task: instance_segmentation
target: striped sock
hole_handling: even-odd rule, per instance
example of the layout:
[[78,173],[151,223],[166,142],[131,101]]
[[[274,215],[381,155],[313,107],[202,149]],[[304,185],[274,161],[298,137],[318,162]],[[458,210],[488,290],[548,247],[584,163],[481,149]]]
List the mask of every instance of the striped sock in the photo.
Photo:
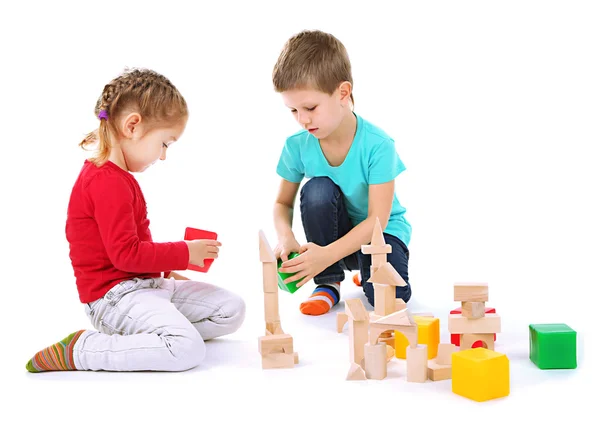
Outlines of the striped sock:
[[361,276],[359,271],[358,273],[354,274],[353,279],[354,284],[357,286],[361,287],[362,285],[361,280]]
[[71,334],[61,341],[38,352],[34,356],[26,365],[26,369],[30,372],[34,373],[46,371],[67,371],[76,370],[73,358],[73,348],[79,338],[84,331],[84,329]]
[[339,292],[340,282],[335,283],[321,284],[317,286],[310,297],[300,305],[300,310],[303,314],[312,315],[321,315],[326,313],[339,302],[340,296]]

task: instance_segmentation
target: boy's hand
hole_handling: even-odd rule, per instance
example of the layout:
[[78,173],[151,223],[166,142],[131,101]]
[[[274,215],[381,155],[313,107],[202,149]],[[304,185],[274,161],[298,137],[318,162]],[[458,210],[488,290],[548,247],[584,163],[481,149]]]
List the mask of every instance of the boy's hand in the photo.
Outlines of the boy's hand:
[[276,259],[280,258],[283,262],[287,261],[290,253],[295,252],[299,252],[301,247],[295,238],[296,237],[291,236],[280,241],[273,251]]
[[204,259],[214,259],[218,258],[219,248],[222,244],[216,240],[201,239],[197,240],[193,240],[185,241],[188,246],[189,252],[189,263],[202,267],[204,267]]
[[296,285],[300,287],[305,284],[332,264],[330,261],[330,253],[323,247],[315,244],[311,242],[300,247],[300,251],[301,255],[289,260],[283,262],[279,271],[283,273],[297,273],[285,279],[286,283],[302,280]]

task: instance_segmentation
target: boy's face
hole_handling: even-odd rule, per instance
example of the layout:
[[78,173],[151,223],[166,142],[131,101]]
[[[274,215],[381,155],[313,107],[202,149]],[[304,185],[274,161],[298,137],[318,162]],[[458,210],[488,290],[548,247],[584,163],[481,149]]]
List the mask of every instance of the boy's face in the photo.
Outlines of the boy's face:
[[288,90],[281,93],[285,105],[290,109],[292,114],[298,123],[306,130],[318,139],[325,139],[339,127],[344,115],[344,104],[339,87],[332,95],[310,88]]

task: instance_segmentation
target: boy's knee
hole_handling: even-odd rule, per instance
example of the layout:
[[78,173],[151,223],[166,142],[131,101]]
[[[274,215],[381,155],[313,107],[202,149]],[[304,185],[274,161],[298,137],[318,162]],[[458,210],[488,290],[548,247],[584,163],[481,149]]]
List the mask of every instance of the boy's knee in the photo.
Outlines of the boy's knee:
[[330,206],[334,199],[336,190],[338,187],[329,177],[314,177],[304,184],[301,190],[300,197],[301,205],[305,208],[311,210],[317,210],[317,211],[325,206]]
[[397,286],[396,289],[396,298],[400,298],[401,299],[406,303],[408,303],[412,295],[412,290],[410,284],[407,284],[407,286]]
[[[406,303],[408,303],[412,295],[412,291],[409,283],[407,286],[396,286],[396,298],[400,298]],[[374,289],[370,283],[364,283],[363,290],[367,299],[369,304],[374,307],[375,306]]]

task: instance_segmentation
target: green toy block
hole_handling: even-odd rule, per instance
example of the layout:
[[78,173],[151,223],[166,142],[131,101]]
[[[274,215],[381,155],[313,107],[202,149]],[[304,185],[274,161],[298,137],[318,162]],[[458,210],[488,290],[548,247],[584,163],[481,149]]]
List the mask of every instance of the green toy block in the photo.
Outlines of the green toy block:
[[[300,280],[288,283],[285,282],[285,279],[295,274],[293,273],[283,273],[279,272],[279,268],[280,268],[282,264],[282,260],[278,258],[277,265],[278,285],[280,289],[288,292],[293,294],[298,289],[297,284]],[[292,259],[300,255],[299,253],[293,252],[288,255],[288,259]]]
[[530,360],[541,369],[573,369],[577,367],[576,348],[576,342],[577,334],[572,328],[565,324],[529,324]]

